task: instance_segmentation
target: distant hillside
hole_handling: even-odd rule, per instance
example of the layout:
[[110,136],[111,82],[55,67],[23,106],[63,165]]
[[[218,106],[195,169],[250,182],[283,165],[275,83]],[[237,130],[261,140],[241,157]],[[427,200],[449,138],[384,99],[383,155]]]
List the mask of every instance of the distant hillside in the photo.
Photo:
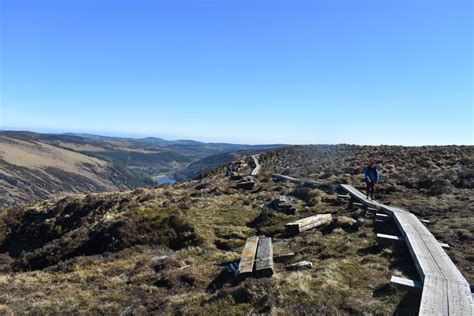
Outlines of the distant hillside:
[[185,168],[179,171],[174,174],[174,178],[180,181],[184,181],[197,178],[205,174],[209,171],[219,166],[225,165],[230,162],[242,157],[248,155],[265,152],[259,148],[258,150],[244,150],[229,152],[221,154],[213,155],[202,159],[191,164]]
[[[224,164],[242,154],[241,150],[261,151],[271,148],[281,147],[281,145],[260,145],[256,146],[219,143],[204,143],[188,140],[169,141],[152,137],[140,139],[101,136],[88,134],[45,134],[22,131],[0,131],[0,136],[4,139],[3,146],[6,151],[17,150],[18,144],[35,144],[36,148],[42,147],[48,148],[49,152],[41,151],[41,156],[48,167],[49,173],[56,169],[56,177],[47,177],[42,174],[42,185],[51,189],[35,189],[29,194],[20,194],[13,191],[30,192],[29,185],[24,185],[30,180],[35,183],[32,171],[18,171],[22,166],[17,166],[14,162],[9,164],[3,157],[7,154],[0,153],[0,159],[3,159],[4,170],[8,175],[9,186],[2,189],[9,194],[3,197],[0,209],[4,206],[28,202],[50,197],[59,192],[97,192],[122,188],[130,188],[152,184],[152,178],[159,176],[173,177],[178,174],[178,180],[183,181],[191,179],[203,172],[220,164]],[[93,161],[105,162],[108,167],[101,172],[92,173],[101,181],[95,180],[91,182],[96,184],[91,186],[89,181],[81,181],[73,177],[68,178],[59,176],[60,171],[68,172],[71,168],[63,164],[56,165],[56,152],[65,153]],[[107,187],[98,183],[110,181],[115,178],[117,182]],[[23,184],[21,189],[17,188],[13,189],[15,180]],[[40,155],[38,151],[34,152],[30,147],[28,155]],[[202,161],[200,160],[215,155],[221,155],[219,159],[213,158]],[[63,179],[59,186],[57,176]],[[83,175],[82,171],[76,170],[78,175]]]
[[0,209],[12,205],[35,201],[67,193],[92,192],[100,191],[121,190],[145,184],[125,168],[121,168],[109,162],[66,149],[35,141],[27,141],[3,135],[0,135]]

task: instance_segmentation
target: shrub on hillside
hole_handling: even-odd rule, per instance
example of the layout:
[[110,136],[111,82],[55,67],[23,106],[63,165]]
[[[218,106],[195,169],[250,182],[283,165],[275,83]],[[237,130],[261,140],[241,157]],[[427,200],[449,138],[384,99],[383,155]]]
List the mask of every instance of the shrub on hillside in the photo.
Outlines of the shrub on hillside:
[[458,188],[470,189],[474,189],[474,169],[470,169],[469,168],[459,171],[457,179],[453,181],[453,185]]
[[435,179],[432,184],[430,188],[428,190],[428,194],[433,196],[451,193],[453,189],[453,187],[451,183],[448,179]]
[[309,202],[313,197],[313,193],[311,189],[307,187],[299,187],[288,194],[292,196],[293,196],[305,202]]

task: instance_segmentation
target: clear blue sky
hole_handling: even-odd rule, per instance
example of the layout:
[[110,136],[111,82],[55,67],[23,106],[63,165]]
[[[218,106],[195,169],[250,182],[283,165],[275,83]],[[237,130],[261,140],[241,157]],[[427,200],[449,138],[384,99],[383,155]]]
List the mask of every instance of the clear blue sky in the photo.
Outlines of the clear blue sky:
[[70,0],[66,1],[18,0],[0,0],[1,19],[1,72],[0,129],[23,129],[41,131],[71,131],[134,136],[155,136],[170,139],[186,138],[199,140],[256,143],[346,143],[369,144],[473,144],[473,1],[440,0],[314,1],[148,1]]

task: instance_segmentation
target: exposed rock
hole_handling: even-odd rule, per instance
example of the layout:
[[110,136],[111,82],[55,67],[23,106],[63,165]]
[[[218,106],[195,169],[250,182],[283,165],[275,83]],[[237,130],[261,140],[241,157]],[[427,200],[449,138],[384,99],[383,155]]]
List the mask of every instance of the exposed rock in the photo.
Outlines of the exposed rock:
[[313,263],[309,261],[305,260],[303,260],[290,265],[287,268],[290,270],[302,270],[309,269],[313,268]]

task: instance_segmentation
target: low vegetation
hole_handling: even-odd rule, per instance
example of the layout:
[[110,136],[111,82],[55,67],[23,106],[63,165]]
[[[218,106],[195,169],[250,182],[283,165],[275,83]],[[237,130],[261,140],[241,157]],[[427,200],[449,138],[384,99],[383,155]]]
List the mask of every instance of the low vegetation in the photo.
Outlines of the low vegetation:
[[[391,275],[418,278],[408,250],[401,248],[384,248],[376,244],[376,231],[397,234],[397,228],[389,224],[381,226],[361,210],[348,211],[347,203],[338,200],[336,191],[316,189],[273,180],[271,174],[276,173],[337,183],[350,183],[363,190],[362,169],[370,157],[377,160],[382,173],[382,181],[376,197],[385,203],[399,206],[431,221],[429,228],[439,240],[450,244],[449,254],[469,282],[473,282],[474,239],[472,183],[474,149],[470,147],[377,147],[340,145],[336,146],[296,146],[274,150],[260,155],[262,173],[257,178],[257,187],[252,190],[238,190],[235,182],[224,176],[225,167],[216,168],[198,180],[116,193],[81,194],[50,200],[20,208],[12,208],[0,214],[0,314],[18,313],[151,314],[309,314],[416,313],[420,296],[394,288],[389,282]],[[295,252],[294,262],[307,259],[313,263],[314,269],[291,271],[286,268],[287,263],[276,263],[274,277],[237,279],[221,267],[239,259],[246,237],[264,235],[273,237],[275,255]],[[284,224],[300,218],[330,212],[335,220],[329,225],[294,236],[286,235]],[[280,195],[291,196],[297,212],[293,215],[260,207]],[[249,156],[241,172],[249,173],[252,167]]]

